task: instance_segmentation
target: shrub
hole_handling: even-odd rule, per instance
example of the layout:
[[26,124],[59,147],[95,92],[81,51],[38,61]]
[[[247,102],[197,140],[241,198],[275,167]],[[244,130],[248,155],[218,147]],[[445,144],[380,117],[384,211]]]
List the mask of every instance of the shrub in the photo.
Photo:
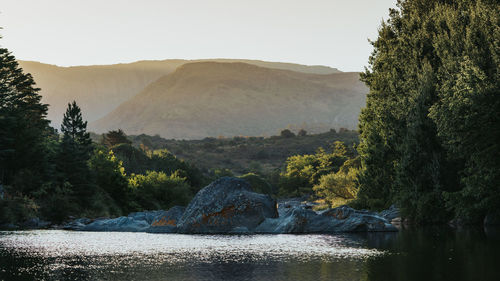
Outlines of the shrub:
[[144,175],[132,175],[129,180],[129,185],[133,195],[134,206],[137,210],[154,209],[167,209],[175,205],[186,205],[192,197],[190,187],[187,183],[185,178],[180,176],[179,172],[175,172],[169,176],[163,172],[149,171]]

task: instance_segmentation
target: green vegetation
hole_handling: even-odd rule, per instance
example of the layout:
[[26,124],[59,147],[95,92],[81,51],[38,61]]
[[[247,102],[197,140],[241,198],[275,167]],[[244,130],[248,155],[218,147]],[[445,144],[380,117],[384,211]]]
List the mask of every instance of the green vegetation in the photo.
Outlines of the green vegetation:
[[495,0],[459,0],[450,1],[399,0],[397,9],[390,10],[390,18],[381,25],[367,71],[360,76],[370,90],[366,106],[360,116],[359,145],[357,132],[344,129],[314,135],[302,130],[283,129],[279,136],[261,137],[206,138],[202,140],[169,140],[149,135],[127,136],[121,129],[101,135],[89,134],[78,104],[70,103],[63,118],[60,136],[46,121],[47,105],[42,104],[30,74],[24,74],[9,51],[0,48],[0,183],[3,197],[0,201],[0,223],[21,221],[37,216],[57,222],[72,216],[113,216],[146,209],[165,209],[175,205],[185,205],[199,189],[211,181],[224,176],[238,176],[248,181],[254,191],[277,197],[304,197],[323,202],[328,206],[347,204],[355,207],[378,210],[397,204],[406,218],[418,223],[438,223],[456,219],[471,223],[481,222],[487,214],[500,214],[500,88],[498,67],[500,63],[500,7]]
[[[333,139],[343,140],[351,144],[356,143],[357,133],[345,129],[341,133],[331,132],[318,135],[308,135],[304,130],[297,135],[289,130],[284,130],[283,136],[267,138],[248,138],[242,137],[213,139],[209,138],[199,141],[175,141],[142,135],[128,138],[122,130],[111,131],[101,136],[93,135],[87,132],[87,122],[83,120],[80,108],[75,102],[69,103],[63,118],[60,134],[50,126],[45,117],[47,106],[42,104],[31,76],[24,74],[8,51],[3,49],[2,65],[7,65],[3,68],[0,123],[5,130],[1,130],[0,170],[1,182],[4,198],[0,200],[0,223],[14,223],[37,217],[59,223],[71,217],[83,217],[116,216],[147,209],[166,209],[174,205],[185,205],[201,187],[220,177],[238,175],[247,180],[255,191],[277,196],[279,190],[282,195],[291,196],[296,194],[279,185],[288,174],[280,172],[285,159],[292,156],[288,162],[292,166],[294,154],[312,151]],[[325,166],[335,163],[336,156],[322,149],[318,154],[318,170],[305,191],[301,186],[291,188],[310,193],[317,176],[333,169]],[[176,150],[187,162],[175,156],[169,149]],[[201,170],[189,162],[200,162]],[[197,161],[209,158],[212,162]]]
[[[135,136],[127,136],[135,148],[145,150],[157,150],[166,149],[178,158],[194,164],[206,175],[214,176],[216,169],[219,173],[224,169],[230,170],[232,175],[240,175],[251,173],[259,174],[267,178],[275,173],[279,174],[288,157],[296,155],[314,154],[318,147],[324,147],[327,153],[333,149],[331,143],[335,141],[343,141],[347,147],[358,143],[358,132],[343,129],[338,132],[334,130],[319,134],[309,134],[288,138],[279,136],[263,137],[245,137],[239,136],[231,138],[207,138],[200,140],[181,140],[165,139],[158,136],[139,135]],[[97,142],[103,140],[101,135],[93,134],[92,139]]]
[[321,176],[318,183],[312,188],[318,198],[324,198],[329,206],[338,206],[348,204],[357,198],[358,188],[358,184],[357,180],[360,166],[360,158],[356,157],[345,161],[336,173],[331,173]]
[[332,144],[332,153],[327,153],[323,148],[319,148],[315,154],[291,156],[287,159],[285,171],[280,174],[279,183],[279,195],[283,197],[311,195],[313,192],[316,198],[323,198],[331,206],[337,206],[347,203],[356,198],[358,188],[357,183],[357,177],[359,166],[359,157],[357,157],[355,148],[348,148],[341,142],[337,141]]
[[455,217],[467,222],[481,221],[487,213],[497,211],[500,206],[500,149],[498,141],[500,137],[499,61],[500,49],[499,6],[497,1],[438,1],[408,0],[398,2],[399,10],[391,10],[389,20],[383,23],[377,40],[373,42],[375,50],[370,58],[370,68],[361,76],[370,89],[366,107],[360,115],[360,139],[359,151],[362,161],[362,169],[359,177],[360,187],[358,205],[375,209],[385,208],[395,201],[400,205],[405,216],[417,222],[441,222]]

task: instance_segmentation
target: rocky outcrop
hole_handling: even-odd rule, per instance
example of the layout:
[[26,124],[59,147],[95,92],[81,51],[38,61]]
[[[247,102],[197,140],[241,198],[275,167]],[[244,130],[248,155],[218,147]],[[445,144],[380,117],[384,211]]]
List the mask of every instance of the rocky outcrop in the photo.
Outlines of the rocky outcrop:
[[269,196],[253,192],[248,182],[244,180],[235,178],[224,177],[212,183],[198,192],[186,209],[182,217],[177,226],[180,233],[224,233],[235,232],[239,233],[243,232],[245,227],[248,231],[252,231],[267,218],[278,218],[277,206],[276,201]]
[[128,215],[116,218],[101,218],[93,220],[86,218],[82,218],[74,220],[63,225],[62,228],[67,230],[90,231],[130,232],[170,233],[176,232],[176,228],[177,222],[183,214],[185,208],[180,206],[175,206],[167,211],[162,210],[154,211],[135,212]]
[[151,226],[148,222],[144,220],[138,220],[133,217],[120,217],[112,219],[98,219],[86,225],[79,230],[86,231],[97,231],[120,232],[144,232]]
[[83,230],[87,224],[91,223],[93,220],[86,218],[80,218],[67,223],[62,226],[63,229],[70,230]]
[[385,231],[396,231],[398,230],[385,219],[374,213],[366,211],[361,211],[355,210],[347,206],[342,206],[334,209],[330,209],[320,212],[316,212],[303,206],[296,206],[274,219],[267,219],[255,229],[255,233],[271,233],[275,234],[282,233],[325,233],[348,232]]
[[399,208],[394,205],[390,205],[389,209],[379,212],[379,216],[380,216],[386,219],[390,222],[393,220],[401,217]]
[[376,213],[363,210],[356,210],[347,206],[343,206],[318,212],[313,210],[313,204],[306,202],[304,198],[281,199],[277,204],[270,196],[253,192],[249,184],[241,179],[225,177],[214,182],[199,191],[191,202],[186,208],[178,206],[173,207],[167,211],[152,211],[132,213],[125,217],[95,219],[97,220],[81,219],[75,220],[65,225],[65,229],[88,231],[118,231],[160,233],[211,233],[234,234],[265,233],[277,234],[282,233],[327,233],[350,232],[398,231],[389,221],[393,218],[399,216],[399,210],[394,207],[380,213]]
[[177,232],[177,222],[181,219],[186,207],[176,206],[167,211],[157,215],[151,223],[151,226],[147,230],[147,232],[154,233],[173,233]]

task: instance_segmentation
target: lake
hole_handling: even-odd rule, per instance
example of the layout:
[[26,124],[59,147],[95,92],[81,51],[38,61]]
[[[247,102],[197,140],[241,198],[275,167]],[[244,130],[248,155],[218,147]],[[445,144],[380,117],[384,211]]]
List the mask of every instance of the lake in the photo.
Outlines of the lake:
[[383,233],[324,235],[196,235],[62,231],[58,230],[13,231],[0,231],[0,280],[287,280],[475,280],[500,280],[500,237],[498,229],[472,229],[457,231],[441,229],[404,230],[397,233]]

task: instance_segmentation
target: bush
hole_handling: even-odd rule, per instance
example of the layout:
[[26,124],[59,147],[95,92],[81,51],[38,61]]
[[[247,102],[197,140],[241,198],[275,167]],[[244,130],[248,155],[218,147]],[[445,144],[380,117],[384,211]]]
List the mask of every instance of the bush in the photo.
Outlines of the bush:
[[167,209],[175,205],[187,205],[192,197],[190,187],[186,182],[186,178],[180,176],[178,171],[169,176],[163,172],[149,171],[144,175],[132,175],[129,180],[129,185],[132,192],[135,210]]
[[324,149],[320,148],[314,155],[298,155],[289,157],[286,162],[286,170],[283,174],[282,172],[279,184],[280,189],[279,194],[286,197],[293,196],[300,196],[312,193],[312,187],[319,183],[320,178],[324,175],[337,172],[339,169],[352,153],[342,142],[335,142],[333,146],[333,153],[326,153]]
[[346,161],[339,171],[336,173],[330,173],[321,177],[318,184],[313,187],[316,195],[323,198],[333,207],[346,204],[356,198],[358,189],[357,178],[359,171],[359,158]]

